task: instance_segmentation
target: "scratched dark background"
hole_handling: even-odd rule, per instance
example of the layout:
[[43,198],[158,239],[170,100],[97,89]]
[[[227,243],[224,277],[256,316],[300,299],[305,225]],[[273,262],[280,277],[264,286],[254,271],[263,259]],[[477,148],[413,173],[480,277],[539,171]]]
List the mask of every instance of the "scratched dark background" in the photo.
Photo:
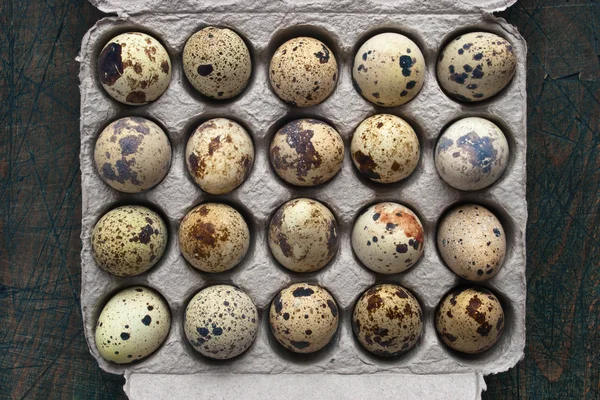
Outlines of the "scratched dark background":
[[[82,36],[103,15],[84,0],[1,0],[0,9],[0,398],[43,398],[104,399],[123,398],[123,378],[102,372],[89,354],[83,332],[79,305],[81,192],[79,166],[79,104],[77,55]],[[595,0],[523,0],[501,15],[519,28],[528,43],[528,183],[529,221],[527,231],[527,344],[524,360],[508,372],[487,378],[488,389],[483,398],[511,399],[516,398],[600,398],[600,230],[600,4]]]

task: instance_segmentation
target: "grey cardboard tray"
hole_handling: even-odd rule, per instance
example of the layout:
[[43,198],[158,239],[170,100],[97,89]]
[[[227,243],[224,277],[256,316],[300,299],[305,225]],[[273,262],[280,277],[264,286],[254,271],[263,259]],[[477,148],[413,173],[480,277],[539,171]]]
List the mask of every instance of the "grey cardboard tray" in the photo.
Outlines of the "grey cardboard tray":
[[[103,370],[127,376],[126,391],[131,398],[197,398],[196,394],[256,398],[299,398],[303,391],[319,398],[384,398],[396,396],[430,398],[478,398],[485,385],[482,376],[507,370],[522,358],[525,339],[525,232],[527,213],[525,194],[526,131],[525,42],[514,27],[486,13],[508,7],[514,0],[468,1],[394,1],[374,0],[337,2],[241,0],[117,2],[93,1],[101,10],[118,14],[101,20],[84,37],[80,54],[82,210],[82,307],[86,337],[91,352]],[[465,356],[449,351],[436,336],[433,320],[435,309],[443,294],[461,282],[441,261],[434,240],[439,217],[455,203],[477,202],[497,213],[507,233],[507,257],[501,272],[484,284],[500,296],[506,312],[506,332],[494,348],[477,356]],[[287,121],[308,116],[327,120],[342,134],[347,150],[353,130],[364,118],[379,112],[397,114],[411,123],[419,136],[422,154],[417,170],[403,182],[383,186],[366,181],[355,169],[347,153],[340,173],[326,184],[311,188],[290,187],[278,178],[269,165],[267,148],[273,133]],[[165,180],[148,192],[132,195],[119,193],[102,182],[93,165],[93,147],[98,134],[111,121],[127,115],[143,116],[159,122],[167,131],[173,148],[172,166]],[[104,304],[117,290],[137,283],[158,289],[171,306],[172,326],[166,342],[154,354],[139,362],[119,366],[100,357],[94,342],[95,322]],[[184,337],[182,322],[184,309],[191,297],[203,287],[219,282],[233,283],[248,293],[259,309],[261,324],[256,342],[240,358],[222,362],[211,361],[195,353]],[[438,53],[447,41],[460,33],[475,30],[496,32],[511,42],[519,60],[515,77],[506,89],[491,100],[475,104],[460,104],[447,97],[436,82],[435,67]],[[474,193],[459,192],[446,185],[436,173],[432,152],[439,134],[447,124],[463,116],[484,116],[501,125],[507,136],[511,152],[508,168],[502,178],[489,188]],[[370,104],[352,88],[350,68],[353,54],[363,40],[380,31],[397,31],[408,35],[421,47],[428,66],[424,87],[416,99],[400,107],[385,109]],[[134,278],[117,278],[106,273],[93,262],[90,237],[95,222],[108,210],[122,204],[146,204],[164,214],[169,228],[169,242],[164,256],[152,270]],[[112,100],[103,90],[97,78],[96,61],[101,48],[113,36],[129,30],[142,30],[161,40],[169,52],[173,66],[172,82],[163,96],[147,106],[127,107]],[[341,234],[340,251],[328,266],[314,274],[291,274],[278,265],[268,250],[266,231],[270,216],[282,204],[293,197],[313,197],[327,204],[337,217]],[[404,273],[391,276],[376,275],[363,267],[352,253],[349,235],[356,215],[366,206],[385,199],[400,202],[414,209],[424,224],[426,235],[425,252],[418,264]],[[364,351],[353,338],[350,321],[353,304],[365,289],[380,281],[396,282],[414,291],[424,310],[424,332],[416,348],[396,360],[383,360]],[[220,197],[203,193],[187,175],[183,155],[188,136],[203,121],[220,115],[241,122],[251,134],[255,145],[255,164],[247,180],[236,191]],[[221,103],[204,100],[183,77],[180,54],[187,38],[205,25],[229,26],[249,42],[254,69],[249,87],[236,99]],[[293,281],[317,281],[334,295],[341,309],[340,327],[332,343],[315,355],[298,357],[279,346],[269,332],[266,310],[275,293]],[[198,272],[187,264],[178,250],[177,233],[180,220],[191,208],[205,201],[221,201],[235,206],[246,217],[252,232],[251,248],[241,264],[229,272],[213,275]],[[339,64],[339,83],[331,98],[310,109],[296,109],[281,102],[269,88],[267,67],[272,53],[284,40],[300,35],[317,36],[333,49]]]

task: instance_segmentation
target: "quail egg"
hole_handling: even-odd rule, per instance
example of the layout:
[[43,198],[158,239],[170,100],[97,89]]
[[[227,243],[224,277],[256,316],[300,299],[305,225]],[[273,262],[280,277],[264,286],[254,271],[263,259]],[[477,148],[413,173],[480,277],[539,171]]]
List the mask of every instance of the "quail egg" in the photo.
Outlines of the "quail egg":
[[216,273],[226,271],[236,266],[244,257],[248,250],[250,243],[250,234],[247,224],[241,214],[233,208],[227,205],[218,203],[205,203],[194,208],[182,219],[179,231],[179,247],[185,259],[194,267],[204,272]]
[[183,52],[183,67],[185,75],[194,88],[207,97],[218,99],[229,99],[241,93],[247,85],[252,71],[252,64],[250,54],[245,42],[239,35],[230,29],[209,26],[193,34],[186,42]]
[[168,232],[163,219],[155,212],[145,207],[139,206],[122,206],[107,212],[96,224],[93,230],[91,239],[93,256],[99,266],[106,271],[114,275],[123,277],[139,275],[154,266],[161,257],[166,247]]
[[297,37],[286,42],[276,50],[271,60],[269,70],[269,77],[271,85],[276,94],[284,101],[294,106],[301,107],[310,107],[322,102],[331,95],[337,83],[338,75],[338,65],[334,54],[325,44],[316,39],[308,37]]
[[503,173],[506,168],[509,157],[509,149],[507,141],[501,129],[489,120],[475,117],[468,117],[454,123],[443,132],[437,144],[435,152],[435,162],[437,170],[443,180],[456,189],[468,191],[483,189],[496,181]]
[[436,329],[443,342],[451,348],[458,351],[471,354],[483,352],[491,347],[498,341],[502,334],[504,326],[504,313],[501,303],[493,293],[482,287],[460,287],[452,290],[441,301],[436,311]]
[[254,148],[252,140],[246,130],[236,122],[225,118],[216,118],[207,121],[200,125],[191,136],[186,147],[186,164],[189,173],[202,190],[212,194],[224,194],[233,191],[244,181],[250,172],[254,161]]
[[140,117],[125,117],[111,123],[102,131],[95,144],[94,159],[96,168],[103,181],[113,188],[122,192],[135,193],[150,189],[162,181],[168,172],[171,164],[171,146],[166,134],[158,125],[151,121]]
[[351,143],[351,153],[354,164],[364,176],[376,182],[385,183],[394,183],[406,178],[415,170],[420,158],[420,149],[419,140],[413,128],[404,120],[396,116],[388,114],[378,114],[365,119],[355,130]]
[[139,32],[128,32],[119,35],[110,40],[102,50],[98,62],[98,69],[100,82],[108,94],[119,102],[130,105],[141,105],[155,100],[165,92],[171,80],[171,63],[169,55],[161,43],[149,35]]
[[344,144],[338,132],[333,127],[322,121],[308,118],[293,121],[287,124],[276,133],[270,145],[270,154],[271,162],[277,174],[288,183],[299,186],[314,186],[328,181],[340,170],[344,157]]
[[390,284],[381,284],[372,287],[361,296],[354,308],[352,323],[353,330],[361,345],[370,352],[380,356],[391,357],[405,353],[415,346],[421,335],[423,328],[422,310],[418,301],[408,290],[398,285]]
[[160,294],[154,290],[141,286],[135,286],[124,289],[113,296],[103,308],[96,324],[95,337],[96,346],[101,356],[107,360],[122,364],[133,362],[146,357],[158,349],[168,336],[171,320],[169,306]]
[[299,198],[287,202],[278,209],[270,221],[268,237],[270,249],[274,257],[286,268],[295,272],[312,272],[323,268],[335,255],[339,246],[339,237],[337,221],[329,209],[320,202],[305,198]]
[[440,54],[437,66],[438,81],[447,94],[455,99],[467,102],[476,102],[490,98],[502,90],[512,79],[516,71],[517,59],[512,46],[507,40],[495,34],[484,32],[474,32],[459,36],[447,45]]
[[393,274],[405,271],[414,265],[423,254],[424,244],[424,229],[418,217],[409,208],[397,203],[383,202],[371,206],[361,213],[355,222],[352,232],[352,247],[356,255],[365,266],[376,273],[387,274]]
[[185,311],[184,324],[185,335],[196,351],[207,357],[220,360],[233,358],[241,354],[249,348],[256,338],[258,327],[258,313],[256,307],[250,297],[237,287],[228,285],[215,285],[206,288],[195,295],[189,303]]
[[367,40],[359,49],[355,55],[352,70],[353,81],[356,89],[363,97],[372,103],[386,107],[392,107],[404,104],[413,99],[420,91],[424,82],[426,67],[424,58],[420,49],[412,40],[401,34],[389,32],[379,34]]
[[269,319],[271,330],[276,340],[287,349],[296,353],[311,353],[320,350],[330,342],[337,330],[339,322],[339,316],[337,304],[328,291],[318,285],[307,283],[297,283],[285,288],[276,295],[270,307]]
[[443,217],[439,225],[437,235],[437,244],[442,258],[448,267],[458,275],[465,279],[473,281],[483,281],[491,278],[498,273],[503,264],[506,252],[506,236],[501,223],[493,213],[481,205],[468,204],[455,207]]

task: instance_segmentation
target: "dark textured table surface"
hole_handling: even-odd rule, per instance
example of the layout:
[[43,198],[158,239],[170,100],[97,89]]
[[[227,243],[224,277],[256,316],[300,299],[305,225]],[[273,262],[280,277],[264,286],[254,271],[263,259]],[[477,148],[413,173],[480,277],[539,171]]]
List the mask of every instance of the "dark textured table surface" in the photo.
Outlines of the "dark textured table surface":
[[[123,398],[123,378],[102,372],[89,354],[84,337],[79,305],[81,193],[79,167],[79,99],[76,57],[82,36],[102,15],[85,0],[1,0],[0,9],[0,398]],[[527,342],[524,360],[508,372],[486,378],[489,387],[483,398],[585,398],[600,399],[600,132],[600,4],[595,0],[522,0],[501,15],[518,27],[528,43],[528,112],[527,199],[530,207],[527,231]]]

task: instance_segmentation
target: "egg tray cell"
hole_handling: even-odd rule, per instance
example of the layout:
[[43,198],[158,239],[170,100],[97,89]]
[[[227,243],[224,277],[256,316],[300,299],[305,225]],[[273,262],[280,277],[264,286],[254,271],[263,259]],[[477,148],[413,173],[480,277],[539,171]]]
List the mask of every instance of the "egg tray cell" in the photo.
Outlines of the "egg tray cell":
[[[525,43],[514,27],[487,15],[466,14],[457,19],[455,15],[432,14],[304,13],[295,11],[286,13],[257,13],[139,14],[122,18],[112,17],[101,20],[87,34],[82,44],[81,75],[81,160],[83,200],[82,241],[82,306],[86,337],[91,352],[104,370],[119,374],[130,372],[185,374],[213,372],[244,373],[320,373],[345,374],[398,373],[432,374],[474,372],[486,374],[499,372],[514,366],[522,355],[525,337],[525,230],[526,218],[525,181],[526,130],[525,117]],[[506,314],[505,332],[498,343],[484,354],[465,356],[448,349],[437,336],[434,325],[435,307],[447,291],[463,282],[443,264],[435,244],[436,227],[443,213],[454,205],[473,201],[491,209],[500,218],[507,235],[507,254],[502,270],[484,285],[500,297]],[[155,121],[165,129],[173,147],[172,165],[164,181],[148,192],[133,195],[116,192],[101,180],[93,165],[94,142],[105,126],[123,116],[142,116]],[[159,291],[171,306],[172,328],[164,344],[149,357],[127,365],[117,365],[101,358],[94,343],[95,323],[103,306],[116,291],[131,285],[146,285]],[[183,330],[183,314],[188,301],[201,289],[214,283],[233,283],[248,293],[258,307],[261,321],[256,341],[243,355],[229,361],[214,361],[197,354],[186,340]],[[490,100],[474,104],[459,103],[446,96],[439,87],[435,72],[437,56],[444,44],[461,33],[480,30],[497,33],[511,42],[519,61],[514,80],[501,93]],[[506,133],[511,153],[506,173],[492,186],[479,192],[460,192],[446,185],[437,174],[432,151],[443,128],[460,117],[481,116],[496,122]],[[410,103],[394,108],[380,108],[364,100],[351,85],[351,63],[356,49],[372,35],[386,31],[404,33],[420,46],[428,66],[423,90]],[[169,229],[169,241],[163,258],[149,271],[137,277],[119,278],[102,271],[93,260],[90,239],[94,224],[108,210],[124,204],[145,204],[163,215]],[[123,106],[109,97],[99,83],[96,64],[101,49],[112,37],[131,30],[149,33],[164,44],[172,59],[172,80],[165,94],[156,101],[141,107]],[[267,228],[271,216],[280,205],[295,197],[313,197],[330,207],[339,222],[340,250],[328,266],[313,274],[295,274],[277,264],[268,249]],[[354,220],[362,209],[379,201],[396,201],[412,208],[425,227],[425,253],[419,262],[405,273],[388,276],[376,274],[362,266],[351,250],[350,235]],[[366,289],[378,282],[395,282],[411,290],[420,301],[424,315],[424,331],[415,348],[399,358],[383,359],[365,351],[353,336],[350,322],[354,303]],[[195,185],[185,168],[184,151],[187,140],[199,123],[214,117],[226,117],[240,122],[249,132],[255,144],[255,163],[247,180],[236,190],[224,196],[207,195]],[[341,172],[329,182],[313,188],[291,187],[276,176],[269,163],[268,147],[273,134],[285,123],[304,116],[326,120],[340,132],[347,150]],[[230,26],[248,42],[253,62],[253,74],[245,92],[230,101],[216,102],[197,94],[184,77],[180,54],[188,37],[206,25]],[[245,216],[251,231],[251,246],[245,259],[235,269],[219,274],[201,273],[190,266],[179,253],[177,234],[182,217],[195,206],[208,200],[230,204]],[[313,281],[327,288],[339,304],[341,318],[337,334],[326,348],[309,356],[291,353],[276,342],[268,327],[268,309],[275,294],[292,282]],[[336,90],[324,103],[307,109],[294,108],[279,100],[268,84],[268,63],[275,49],[287,39],[304,35],[320,39],[332,49],[339,63],[339,80]],[[382,185],[368,181],[353,167],[348,148],[353,131],[363,119],[377,113],[391,113],[406,119],[414,128],[420,140],[421,157],[417,168],[410,177],[396,184]]]

